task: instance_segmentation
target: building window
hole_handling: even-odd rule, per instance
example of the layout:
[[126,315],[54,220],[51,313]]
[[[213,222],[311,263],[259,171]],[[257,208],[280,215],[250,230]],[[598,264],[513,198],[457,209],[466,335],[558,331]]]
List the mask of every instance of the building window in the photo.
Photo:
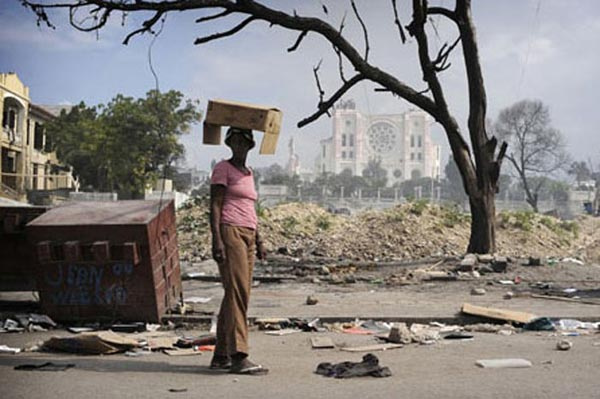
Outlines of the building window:
[[349,154],[349,158],[351,159],[355,158],[354,157],[353,151],[350,151]]
[[421,148],[422,146],[422,136],[418,136],[418,147]]
[[323,146],[322,149],[322,155],[324,159],[326,156],[326,146]]
[[42,151],[44,147],[44,129],[42,124],[36,122],[34,125],[34,149]]
[[422,153],[418,153],[417,156],[417,158],[419,161],[422,160]]
[[410,154],[410,159],[413,160],[415,159],[415,154],[413,153]]
[[415,144],[415,142],[414,135],[411,135],[410,140],[410,144],[411,148],[414,148]]
[[350,120],[346,120],[346,122],[345,122],[347,127],[350,127],[352,125],[352,121]]
[[355,135],[351,134],[349,136],[349,146],[352,147],[354,146],[354,136]]
[[342,134],[342,146],[346,146],[346,134]]
[[346,159],[346,152],[344,151],[342,151],[342,159]]

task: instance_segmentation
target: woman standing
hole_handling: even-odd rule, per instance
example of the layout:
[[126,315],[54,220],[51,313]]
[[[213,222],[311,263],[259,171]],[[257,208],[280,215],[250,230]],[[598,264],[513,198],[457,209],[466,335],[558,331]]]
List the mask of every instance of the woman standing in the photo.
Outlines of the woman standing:
[[211,369],[229,369],[231,373],[242,374],[267,374],[267,369],[250,361],[248,357],[248,337],[247,316],[255,252],[259,259],[265,259],[266,252],[258,234],[258,226],[255,205],[257,198],[252,170],[245,165],[248,151],[256,145],[251,130],[232,127],[227,130],[225,143],[232,150],[232,158],[217,163],[213,170],[211,180],[210,201],[212,241],[212,254],[219,267],[222,283],[225,291],[218,317],[217,330],[217,341],[213,358],[210,365]]

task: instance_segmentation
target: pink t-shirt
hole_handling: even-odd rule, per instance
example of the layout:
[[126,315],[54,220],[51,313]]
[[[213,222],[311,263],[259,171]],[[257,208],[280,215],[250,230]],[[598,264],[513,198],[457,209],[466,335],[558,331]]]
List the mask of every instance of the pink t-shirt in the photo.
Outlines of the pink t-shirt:
[[257,229],[257,218],[255,208],[255,202],[258,196],[255,189],[253,173],[245,174],[232,165],[229,161],[223,160],[215,165],[212,173],[211,184],[226,185],[226,190],[222,210],[221,223],[233,226],[247,227],[253,229]]

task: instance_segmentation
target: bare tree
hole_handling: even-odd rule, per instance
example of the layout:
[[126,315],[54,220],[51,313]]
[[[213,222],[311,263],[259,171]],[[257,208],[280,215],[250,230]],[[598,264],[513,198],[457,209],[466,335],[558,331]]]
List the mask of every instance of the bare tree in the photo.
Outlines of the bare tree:
[[[426,90],[416,90],[390,73],[372,64],[369,59],[370,44],[367,27],[354,0],[349,0],[353,15],[361,26],[364,40],[364,51],[360,51],[344,35],[344,19],[338,28],[320,18],[300,16],[296,11],[286,12],[272,8],[253,0],[172,0],[168,1],[138,0],[56,0],[48,1],[20,0],[22,4],[37,14],[38,22],[53,26],[46,12],[52,8],[68,9],[71,25],[82,31],[96,31],[102,28],[113,14],[121,12],[125,14],[147,11],[153,14],[124,39],[125,44],[135,35],[151,32],[168,12],[197,10],[213,12],[196,19],[199,24],[239,15],[246,17],[231,29],[198,38],[195,43],[200,44],[237,34],[250,24],[261,21],[298,32],[297,40],[287,50],[291,52],[297,50],[308,33],[320,37],[331,45],[339,61],[340,87],[327,99],[319,80],[319,63],[314,69],[319,98],[316,112],[297,123],[301,127],[316,120],[323,115],[351,88],[361,81],[368,80],[380,85],[378,91],[388,92],[411,103],[427,112],[444,128],[463,181],[464,188],[469,198],[472,217],[471,234],[468,251],[480,253],[495,252],[495,196],[501,164],[506,150],[505,142],[497,152],[497,139],[488,136],[485,125],[487,101],[474,25],[472,20],[470,0],[456,0],[454,8],[430,6],[427,0],[412,0],[412,20],[406,27],[401,24],[396,0],[390,0],[390,22],[396,25],[401,42],[406,42],[406,32],[415,39],[418,49],[418,58]],[[450,112],[439,74],[450,66],[449,56],[460,43],[462,48],[462,57],[465,65],[469,104],[467,127],[472,149],[468,145],[455,118]],[[446,19],[457,28],[457,36],[450,44],[446,43],[435,55],[430,54],[426,27],[432,15]],[[345,77],[343,65],[350,63],[355,71],[352,77]],[[323,10],[327,15],[327,7],[323,4]],[[80,15],[88,13],[84,19]]]
[[501,111],[494,126],[495,133],[502,139],[509,143],[512,149],[506,156],[514,168],[524,189],[527,203],[532,207],[534,211],[538,213],[538,202],[540,190],[547,179],[543,178],[551,175],[567,165],[569,158],[566,152],[564,139],[560,131],[552,127],[548,107],[538,100],[523,100]]

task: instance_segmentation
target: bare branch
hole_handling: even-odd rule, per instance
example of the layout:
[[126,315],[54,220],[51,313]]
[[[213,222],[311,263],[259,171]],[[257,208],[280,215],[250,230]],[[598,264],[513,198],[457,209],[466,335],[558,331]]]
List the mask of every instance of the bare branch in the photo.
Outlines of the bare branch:
[[300,128],[316,120],[324,114],[328,113],[328,111],[342,95],[346,93],[349,89],[362,80],[367,78],[361,74],[357,74],[349,80],[332,95],[329,99],[325,101],[321,100],[318,105],[318,109],[315,113],[308,117],[302,120],[296,125]]
[[302,41],[305,37],[307,35],[308,31],[302,31],[298,37],[294,45],[286,50],[289,52],[292,52],[296,50]]
[[216,19],[218,19],[226,16],[232,13],[234,11],[230,10],[225,10],[220,13],[196,19],[195,23],[201,23]]
[[403,28],[401,23],[399,19],[399,16],[397,8],[397,0],[392,0],[392,4],[395,18],[394,22],[398,29],[401,40],[403,44],[406,42],[406,36]]
[[452,45],[448,47],[446,42],[439,51],[436,59],[431,62],[437,72],[440,72],[449,68],[451,64],[447,61],[449,56],[452,51],[460,41],[461,37],[459,36]]
[[441,7],[430,7],[428,8],[427,9],[427,15],[442,15],[448,18],[454,22],[458,24],[458,19],[456,14],[454,11]]
[[148,32],[152,33],[152,28],[156,22],[158,22],[163,14],[163,12],[162,11],[158,11],[151,19],[147,20],[142,23],[143,27],[132,32],[127,35],[123,42],[124,45],[128,45],[130,39],[134,36],[138,34],[143,34],[144,32]]
[[325,93],[322,88],[318,74],[321,65],[323,60],[321,59],[317,65],[313,68],[313,72],[318,90],[319,94],[319,103],[320,105],[323,101],[324,95]]
[[233,28],[227,31],[218,33],[204,37],[198,38],[195,40],[194,44],[197,45],[205,43],[225,37],[231,36],[235,34],[240,31],[250,23],[257,19],[253,16],[250,16]]
[[351,0],[351,4],[354,12],[362,28],[364,36],[365,44],[365,51],[364,60],[367,61],[370,48],[369,45],[368,34],[366,26],[359,13],[354,0]]
[[88,32],[97,31],[101,29],[106,23],[112,11],[111,9],[104,9],[102,14],[97,23],[87,28],[82,26],[83,23],[89,19],[98,20],[97,14],[102,8],[96,8],[90,11],[89,12],[89,16],[80,22],[75,21],[75,14],[78,10],[80,6],[74,6],[69,8],[69,16],[70,24],[76,29],[83,32]]

